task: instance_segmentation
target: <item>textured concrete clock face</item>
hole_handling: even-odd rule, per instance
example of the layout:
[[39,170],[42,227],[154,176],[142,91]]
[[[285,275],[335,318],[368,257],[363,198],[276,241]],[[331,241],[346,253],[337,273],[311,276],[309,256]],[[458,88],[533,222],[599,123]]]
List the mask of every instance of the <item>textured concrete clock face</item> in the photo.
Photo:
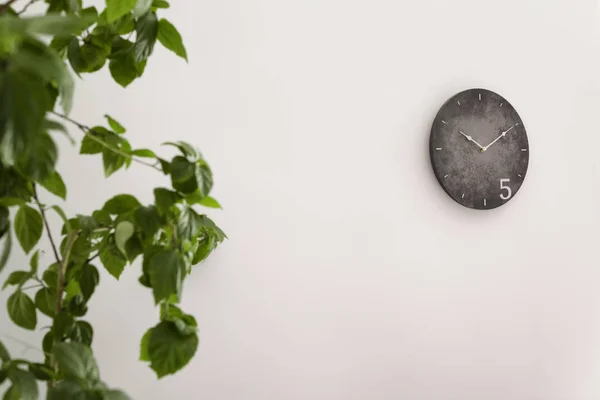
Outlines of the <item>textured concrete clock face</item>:
[[499,207],[512,199],[518,192],[525,178],[529,161],[529,145],[525,127],[516,110],[500,95],[484,89],[472,89],[457,94],[444,104],[437,115],[432,127],[430,138],[430,155],[434,172],[439,182],[448,195],[465,207],[484,210]]

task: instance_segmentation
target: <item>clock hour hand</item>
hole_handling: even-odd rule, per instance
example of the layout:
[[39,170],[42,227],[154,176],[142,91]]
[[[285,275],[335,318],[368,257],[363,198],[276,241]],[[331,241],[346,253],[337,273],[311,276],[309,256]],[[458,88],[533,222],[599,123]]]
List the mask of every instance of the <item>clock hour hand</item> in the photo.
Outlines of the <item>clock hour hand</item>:
[[488,149],[494,144],[508,133],[513,129],[514,129],[516,125],[514,125],[508,129],[507,130],[502,132],[494,141],[487,146],[483,148],[482,147],[482,151],[486,151]]
[[470,141],[474,143],[483,151],[485,151],[483,146],[482,146],[470,136],[466,134],[460,130],[459,131],[460,135],[461,134]]

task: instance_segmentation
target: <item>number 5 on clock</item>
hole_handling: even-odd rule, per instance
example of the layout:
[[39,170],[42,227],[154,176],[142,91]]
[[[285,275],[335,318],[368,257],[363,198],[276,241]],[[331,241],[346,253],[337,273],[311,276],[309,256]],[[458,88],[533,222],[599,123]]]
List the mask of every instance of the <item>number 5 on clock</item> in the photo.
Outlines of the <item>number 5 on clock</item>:
[[510,187],[504,184],[510,182],[510,179],[500,179],[500,186],[501,190],[505,190],[507,191],[507,195],[501,194],[500,196],[502,200],[507,200],[511,198],[512,196],[512,191]]

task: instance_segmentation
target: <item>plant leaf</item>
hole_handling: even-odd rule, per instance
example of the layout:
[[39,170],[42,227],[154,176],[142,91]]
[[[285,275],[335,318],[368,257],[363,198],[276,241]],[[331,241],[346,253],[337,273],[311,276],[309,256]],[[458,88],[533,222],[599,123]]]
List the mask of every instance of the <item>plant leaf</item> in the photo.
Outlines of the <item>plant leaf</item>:
[[156,188],[154,191],[156,205],[159,211],[164,214],[168,212],[171,207],[183,198],[176,192],[163,188]]
[[125,267],[127,260],[125,256],[121,251],[116,245],[113,237],[109,236],[104,242],[104,246],[100,252],[100,259],[102,263],[108,272],[118,280]]
[[52,206],[49,208],[53,210],[62,218],[63,222],[67,228],[67,232],[65,232],[65,234],[67,233],[71,230],[70,223],[66,215],[66,214],[62,208],[56,205]]
[[217,241],[220,242],[224,241],[227,237],[225,233],[208,217],[205,215],[200,215],[198,219],[198,223],[207,234],[214,236]]
[[79,285],[81,289],[81,292],[86,302],[90,299],[94,292],[96,287],[99,283],[100,279],[98,270],[94,265],[88,264],[84,264],[80,272],[79,281]]
[[149,236],[153,236],[161,227],[161,219],[156,207],[154,206],[150,206],[146,207],[141,207],[137,209],[134,214],[135,221],[138,226]]
[[206,259],[215,248],[217,247],[218,243],[214,235],[208,235],[198,242],[198,246],[195,253],[191,263],[192,265],[196,265],[206,260]]
[[131,398],[123,392],[119,390],[109,390],[104,392],[103,393],[103,400],[131,400]]
[[49,390],[47,400],[87,400],[98,399],[88,395],[78,382],[71,380],[66,379],[61,381]]
[[[51,106],[51,100],[47,86],[40,78],[24,71],[20,68],[8,68],[0,77],[2,87],[1,96],[3,127],[0,131],[2,138],[1,155],[5,164],[14,164],[18,158],[31,158],[33,143],[39,141],[40,132],[44,122],[47,109]],[[0,23],[9,19],[14,19],[11,17],[0,18]]]
[[110,214],[115,215],[123,214],[127,212],[132,211],[141,205],[137,199],[133,196],[128,194],[122,194],[114,197],[106,202],[102,209]]
[[153,7],[158,8],[168,9],[170,6],[170,5],[167,1],[161,0],[154,0],[152,4]]
[[86,321],[80,320],[81,321],[76,321],[74,326],[69,336],[71,340],[81,343],[85,344],[87,346],[91,346],[93,339],[93,329],[91,325]]
[[13,386],[8,387],[10,388],[4,393],[3,400],[20,400],[21,398],[19,391],[17,387],[13,385]]
[[151,360],[150,361],[149,349],[148,349],[150,337],[152,333],[152,328],[147,330],[142,339],[140,345],[140,361],[150,362]]
[[[77,280],[69,280],[67,286],[66,284],[65,292],[65,296],[64,301],[65,303],[69,302],[77,296],[81,294],[81,289]],[[73,315],[77,315],[74,312]]]
[[21,173],[33,180],[41,181],[47,178],[54,170],[54,166],[58,157],[58,151],[55,143],[49,134],[45,133],[38,134],[35,138],[28,142],[28,147],[27,151],[19,155],[17,162],[17,167]]
[[158,379],[169,374],[173,374],[183,368],[193,357],[196,352],[199,343],[197,334],[185,336],[179,333],[174,323],[170,321],[163,321],[153,328],[150,337],[148,345],[148,352],[151,362],[151,368],[157,373]]
[[133,15],[136,19],[142,16],[147,13],[150,9],[152,5],[152,0],[137,0],[137,1],[136,5],[133,11]]
[[9,229],[5,235],[4,236],[5,238],[4,243],[4,247],[1,254],[0,255],[0,272],[3,272],[2,271],[6,265],[12,248],[12,235]]
[[126,87],[134,81],[134,80],[142,75],[143,69],[140,69],[140,65],[135,62],[133,52],[128,52],[128,53],[121,55],[110,60],[109,65],[109,69],[112,77],[121,87]]
[[[58,14],[47,14],[43,16],[28,18],[23,18],[26,24],[28,32],[32,34],[45,34],[55,36],[63,36],[71,34],[77,34],[83,31],[88,26],[95,22],[94,16],[89,14],[78,16],[73,15],[66,16],[62,16]],[[121,0],[115,0],[119,2]]]
[[209,166],[202,160],[198,162],[196,170],[196,178],[198,182],[198,188],[202,196],[204,197],[208,196],[212,188],[213,184],[213,177],[212,172]]
[[124,166],[130,167],[131,161],[131,147],[128,141],[125,139],[110,131],[109,134],[104,137],[104,141],[108,146],[103,149],[102,153],[105,172],[105,176],[108,177]]
[[17,285],[20,287],[31,278],[32,274],[28,271],[13,271],[6,280],[2,288],[3,289],[11,285]]
[[118,249],[122,252],[124,256],[127,256],[125,245],[128,240],[132,237],[135,231],[135,227],[131,222],[127,221],[123,221],[116,226],[115,231],[115,243]]
[[32,275],[36,275],[37,273],[39,262],[39,250],[36,250],[31,258],[30,262],[31,272]]
[[191,162],[195,162],[198,159],[199,155],[198,151],[190,144],[186,142],[182,141],[175,142],[166,142],[161,145],[177,147],[183,155]]
[[64,63],[54,49],[41,42],[33,40],[29,40],[22,46],[21,50],[13,55],[12,62],[24,69],[38,76],[46,82],[51,83],[56,80],[61,98],[61,103],[65,114],[69,114],[71,110],[74,90],[74,82]]
[[177,227],[177,231],[178,237],[182,240],[188,240],[192,241],[199,233],[199,215],[190,207],[184,207],[179,217]]
[[96,361],[92,351],[89,347],[80,343],[56,343],[53,347],[53,354],[61,372],[68,378],[95,381],[99,380],[99,373]]
[[159,22],[158,35],[158,39],[161,44],[166,48],[170,50],[187,61],[188,61],[186,48],[185,47],[181,36],[177,29],[167,20],[163,18]]
[[63,180],[61,176],[58,172],[55,171],[44,180],[40,182],[40,185],[53,194],[65,200],[66,199],[67,189]]
[[15,324],[25,329],[34,330],[37,324],[37,316],[34,302],[29,296],[22,291],[18,290],[9,297],[7,303],[8,312],[11,319]]
[[30,372],[34,375],[37,380],[47,381],[51,380],[54,375],[53,370],[48,366],[44,364],[38,363],[30,363],[28,368]]
[[153,289],[153,294],[157,305],[161,300],[168,299],[172,294],[180,297],[181,293],[183,277],[185,273],[185,264],[182,256],[176,250],[164,250],[154,255],[150,260],[149,271]]
[[215,199],[209,196],[202,198],[199,202],[197,203],[206,207],[220,209],[222,208],[218,201]]
[[82,139],[82,141],[80,150],[80,154],[99,154],[103,152],[105,148],[105,147],[100,144],[87,135]]
[[137,64],[144,61],[152,54],[158,33],[158,22],[156,14],[153,12],[149,12],[137,20],[136,27],[137,36],[134,48],[134,59]]
[[57,288],[58,272],[57,272],[60,267],[60,264],[56,263],[55,263],[51,265],[43,272],[42,278],[45,283],[52,289],[56,290]]
[[98,224],[95,218],[91,216],[79,215],[79,214],[75,217],[77,217],[79,228],[80,229],[82,234],[87,235],[88,235],[98,227]]
[[86,42],[81,46],[78,38],[73,38],[68,47],[67,53],[69,62],[71,66],[76,73],[89,72],[95,72],[101,69],[106,62],[107,56],[107,50],[102,47],[90,42]]
[[104,149],[102,154],[103,156],[103,162],[105,177],[109,177],[120,169],[126,164],[127,160],[126,158],[108,149]]
[[9,352],[1,340],[0,342],[0,360],[2,360],[4,362],[9,361],[11,358]]
[[15,222],[15,232],[18,240],[25,252],[29,253],[41,238],[43,227],[43,223],[41,215],[34,209],[27,205],[20,207],[15,217],[14,224]]
[[56,314],[56,292],[49,288],[42,288],[36,293],[35,298],[35,304],[40,311],[44,314],[53,319]]
[[184,157],[180,156],[176,156],[172,161],[171,166],[171,177],[174,182],[184,182],[188,180],[194,176],[195,171],[195,167],[193,163],[189,161]]
[[112,23],[124,16],[133,10],[136,5],[136,0],[106,0],[106,17],[108,23]]
[[58,313],[54,319],[52,329],[53,334],[57,341],[62,341],[64,337],[72,328],[74,324],[74,320],[73,316],[69,314],[68,310],[63,310]]
[[4,197],[0,199],[0,239],[9,231],[10,225],[10,212],[8,207],[15,205],[21,205],[25,203],[25,201],[21,199],[16,199]]
[[196,319],[192,316],[187,314],[180,317],[174,317],[169,319],[174,322],[177,329],[179,333],[185,336],[191,335],[197,333],[197,323]]
[[18,399],[25,400],[38,400],[38,390],[37,383],[35,377],[31,372],[22,370],[17,368],[11,368],[9,371],[9,377],[13,384],[13,388],[15,388],[19,395]]
[[148,158],[157,158],[156,154],[151,150],[147,149],[137,149],[132,152],[133,157],[134,156]]
[[[0,199],[0,238],[2,233],[6,232],[6,230],[8,219],[8,213],[7,208],[1,208],[2,206],[9,207],[26,204],[25,200],[18,198],[8,197],[4,197]],[[2,215],[2,210],[6,210],[6,216]]]
[[111,128],[115,133],[120,134],[126,133],[126,129],[117,121],[107,114],[105,116]]

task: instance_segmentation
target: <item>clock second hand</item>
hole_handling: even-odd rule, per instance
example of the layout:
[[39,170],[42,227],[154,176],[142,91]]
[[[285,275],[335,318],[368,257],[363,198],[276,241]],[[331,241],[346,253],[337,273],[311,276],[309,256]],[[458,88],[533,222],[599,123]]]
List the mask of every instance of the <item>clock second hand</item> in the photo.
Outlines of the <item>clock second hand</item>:
[[470,136],[465,134],[465,133],[460,130],[459,129],[459,133],[460,133],[464,136],[470,141],[476,144],[481,150],[481,151],[485,151],[483,146],[482,146]]
[[514,125],[507,130],[502,132],[499,137],[498,137],[491,143],[487,146],[483,148],[482,147],[482,151],[485,151],[508,133],[513,129],[515,128],[515,125]]

